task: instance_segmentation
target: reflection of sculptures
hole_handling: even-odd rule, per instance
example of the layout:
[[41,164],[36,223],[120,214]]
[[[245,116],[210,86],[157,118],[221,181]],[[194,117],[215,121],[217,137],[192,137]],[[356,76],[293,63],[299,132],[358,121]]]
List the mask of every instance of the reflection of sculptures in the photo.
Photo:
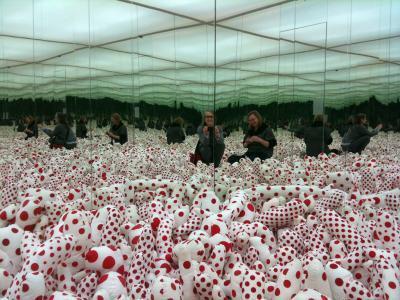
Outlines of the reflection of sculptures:
[[199,126],[197,132],[199,137],[199,141],[197,145],[195,150],[195,154],[199,154],[200,160],[204,163],[208,164],[213,163],[215,167],[218,167],[219,165],[225,149],[224,138],[222,128],[219,126],[215,126],[215,121],[213,112],[205,112],[204,117],[204,122],[203,126]]
[[361,153],[369,143],[371,137],[377,134],[382,128],[382,124],[379,124],[373,131],[368,131],[366,126],[367,122],[367,118],[365,114],[358,114],[354,119],[354,124],[347,132],[344,136],[342,142],[343,150],[348,151],[353,153],[357,153],[361,154]]
[[248,119],[249,129],[246,134],[243,141],[243,146],[248,149],[244,155],[240,156],[236,155],[233,155],[227,160],[231,163],[237,162],[242,158],[246,157],[252,160],[259,158],[263,160],[272,157],[273,153],[273,149],[277,143],[274,135],[272,131],[263,121],[262,117],[259,112],[253,111],[248,114]]
[[118,143],[122,145],[123,144],[127,142],[128,140],[127,128],[126,127],[121,120],[121,116],[117,113],[113,113],[111,117],[111,125],[112,123],[110,130],[106,133],[111,139],[111,144]]

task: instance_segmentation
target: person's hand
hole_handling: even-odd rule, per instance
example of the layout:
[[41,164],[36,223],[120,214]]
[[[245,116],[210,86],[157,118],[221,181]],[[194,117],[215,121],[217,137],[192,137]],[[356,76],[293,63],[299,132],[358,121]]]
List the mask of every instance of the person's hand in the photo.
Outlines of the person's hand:
[[218,127],[215,127],[214,132],[215,130],[215,136],[219,138],[220,136],[220,131]]
[[384,127],[383,126],[382,124],[378,124],[376,128],[379,130],[380,130]]
[[256,136],[251,136],[251,137],[247,139],[248,144],[249,143],[253,143],[258,141],[258,137]]
[[203,133],[204,135],[208,135],[208,128],[209,127],[205,126],[203,128]]

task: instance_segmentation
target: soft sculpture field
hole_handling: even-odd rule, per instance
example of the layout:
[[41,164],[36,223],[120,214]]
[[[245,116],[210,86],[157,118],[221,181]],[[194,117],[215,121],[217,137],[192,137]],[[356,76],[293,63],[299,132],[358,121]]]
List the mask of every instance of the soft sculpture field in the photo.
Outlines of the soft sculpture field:
[[[49,150],[45,139],[26,141],[5,129],[1,129],[0,153],[1,189],[0,220],[0,295],[6,299],[97,299],[310,299],[400,299],[400,213],[400,135],[382,133],[374,138],[363,155],[322,155],[318,158],[299,158],[304,145],[286,132],[279,132],[275,158],[262,163],[245,160],[231,166],[224,161],[218,170],[200,163],[197,167],[188,163],[188,152],[193,151],[196,137],[189,137],[183,145],[167,146],[163,131],[135,132],[135,143],[112,147],[104,137],[81,141],[76,150]],[[235,132],[226,142],[226,156],[240,149],[241,135]]]

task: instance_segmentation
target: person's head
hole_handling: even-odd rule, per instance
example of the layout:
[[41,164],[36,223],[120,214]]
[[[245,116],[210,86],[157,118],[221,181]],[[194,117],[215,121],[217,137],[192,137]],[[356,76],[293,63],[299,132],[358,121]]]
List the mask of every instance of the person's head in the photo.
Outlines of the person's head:
[[254,111],[249,112],[247,116],[248,122],[249,127],[255,129],[259,128],[263,122],[263,119],[260,113],[259,112],[254,110]]
[[56,123],[59,124],[65,124],[66,126],[67,122],[67,118],[66,114],[62,113],[57,113],[56,118]]
[[358,114],[357,114],[354,119],[354,124],[363,125],[367,123],[367,119],[366,114],[362,113]]
[[354,123],[354,117],[353,116],[349,116],[347,120],[347,124],[349,124],[349,125]]
[[86,118],[83,116],[81,116],[79,120],[79,123],[84,124],[86,124]]
[[214,127],[215,120],[214,113],[209,111],[206,111],[204,114],[204,125],[208,127]]
[[25,118],[25,122],[26,124],[30,124],[34,123],[34,118],[33,117],[29,115],[30,116],[26,116]]
[[318,114],[314,116],[314,121],[312,122],[316,125],[320,125],[321,127],[324,123],[324,115],[320,114]]
[[182,127],[184,122],[184,120],[180,117],[178,117],[174,119],[173,123],[177,125]]
[[112,113],[111,120],[112,125],[119,125],[121,122],[121,117],[118,113],[114,113],[113,115]]

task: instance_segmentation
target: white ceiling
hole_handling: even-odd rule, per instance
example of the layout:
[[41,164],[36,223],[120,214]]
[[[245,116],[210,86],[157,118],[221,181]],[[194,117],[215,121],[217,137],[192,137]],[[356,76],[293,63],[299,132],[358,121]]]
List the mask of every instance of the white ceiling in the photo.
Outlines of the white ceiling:
[[239,0],[217,0],[214,7],[214,0],[37,0],[1,0],[0,5],[0,98],[41,97],[52,99],[72,95],[96,98],[109,97],[132,102],[143,100],[153,103],[171,104],[176,100],[189,106],[204,107],[214,100],[214,71],[216,71],[216,100],[219,107],[238,100],[242,103],[267,103],[273,101],[301,101],[323,99],[327,105],[338,106],[365,99],[374,94],[383,102],[395,100],[399,96],[400,61],[400,0],[301,0],[297,1]]

